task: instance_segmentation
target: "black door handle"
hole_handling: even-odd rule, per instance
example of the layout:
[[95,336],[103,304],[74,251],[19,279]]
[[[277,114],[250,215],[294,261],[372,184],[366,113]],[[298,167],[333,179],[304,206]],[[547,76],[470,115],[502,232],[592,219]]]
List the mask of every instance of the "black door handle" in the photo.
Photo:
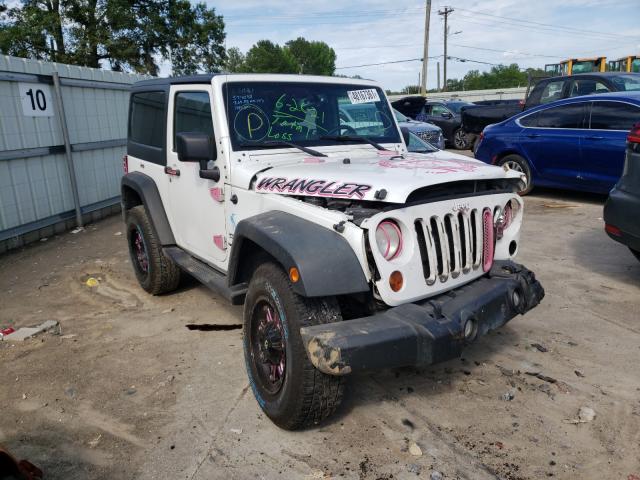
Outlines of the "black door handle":
[[536,134],[533,133],[529,134],[524,135],[529,138],[536,138],[540,137],[540,134]]
[[180,170],[178,169],[174,169],[168,166],[166,166],[164,170],[165,174],[167,174],[173,176],[180,176]]

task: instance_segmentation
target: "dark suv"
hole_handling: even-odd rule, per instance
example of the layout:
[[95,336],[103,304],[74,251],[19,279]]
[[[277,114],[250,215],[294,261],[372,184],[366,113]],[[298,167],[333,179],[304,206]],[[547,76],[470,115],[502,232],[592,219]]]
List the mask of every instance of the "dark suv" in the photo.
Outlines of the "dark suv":
[[461,111],[465,107],[474,105],[468,102],[451,100],[438,100],[428,101],[425,97],[419,96],[408,96],[392,102],[392,106],[403,114],[415,120],[432,123],[436,125],[442,129],[446,142],[458,149],[468,149],[468,143],[464,133],[461,129]]
[[638,214],[640,210],[640,123],[636,123],[628,135],[625,162],[623,173],[619,181],[611,191],[604,208],[605,231],[613,239],[629,247],[632,253],[640,260],[640,220]]

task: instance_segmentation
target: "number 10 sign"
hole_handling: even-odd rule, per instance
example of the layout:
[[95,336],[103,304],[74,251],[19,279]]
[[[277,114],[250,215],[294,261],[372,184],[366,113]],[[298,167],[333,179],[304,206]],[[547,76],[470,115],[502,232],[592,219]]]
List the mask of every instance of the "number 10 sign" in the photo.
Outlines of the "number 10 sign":
[[53,102],[50,86],[46,84],[36,83],[18,83],[23,114],[26,116],[37,117],[50,117],[54,115]]

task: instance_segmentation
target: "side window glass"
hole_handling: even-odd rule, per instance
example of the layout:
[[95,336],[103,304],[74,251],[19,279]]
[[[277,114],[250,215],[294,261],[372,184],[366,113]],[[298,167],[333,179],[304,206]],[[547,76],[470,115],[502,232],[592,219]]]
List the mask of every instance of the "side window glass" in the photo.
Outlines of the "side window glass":
[[431,115],[438,116],[439,116],[443,113],[448,113],[449,111],[444,105],[436,104],[432,106]]
[[605,93],[609,92],[610,90],[607,86],[602,83],[595,80],[587,79],[581,80],[573,80],[569,92],[570,97],[580,96],[592,94]]
[[584,111],[584,103],[576,103],[572,104],[549,108],[540,112],[539,111],[538,127],[543,128],[579,129],[583,127]]
[[611,130],[622,130],[626,131],[630,130],[632,126],[640,120],[640,107],[620,102],[613,102],[597,101],[592,104],[590,123],[590,129]]
[[174,147],[176,143],[175,135],[182,132],[199,133],[203,133],[213,136],[213,124],[209,96],[208,92],[196,91],[189,91],[187,92],[178,92],[175,97],[174,108]]
[[541,95],[540,99],[540,103],[543,104],[552,102],[558,100],[562,98],[562,91],[564,83],[563,79],[558,81],[549,82],[544,88]]
[[162,148],[164,141],[164,126],[165,118],[164,114],[165,102],[165,93],[161,91],[159,92],[149,92],[133,93],[131,100],[131,109],[129,131],[129,136],[131,141],[148,146]]
[[519,122],[522,126],[527,127],[537,127],[538,125],[538,121],[539,113],[534,113],[520,118]]

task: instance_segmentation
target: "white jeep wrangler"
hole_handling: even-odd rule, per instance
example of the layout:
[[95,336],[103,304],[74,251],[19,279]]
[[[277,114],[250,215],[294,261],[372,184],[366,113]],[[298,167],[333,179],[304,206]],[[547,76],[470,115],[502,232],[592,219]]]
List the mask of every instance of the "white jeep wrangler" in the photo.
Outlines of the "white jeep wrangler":
[[341,401],[346,375],[354,371],[436,363],[459,356],[464,345],[536,306],[545,293],[531,271],[512,261],[517,252],[524,205],[516,192],[523,188],[520,174],[442,151],[426,154],[408,154],[405,133],[399,129],[386,96],[374,81],[292,75],[231,75],[222,74],[140,81],[131,92],[127,152],[122,188],[122,204],[132,263],[141,286],[150,294],[168,293],[176,288],[184,271],[236,304],[244,303],[244,352],[250,384],[261,408],[278,425],[289,430],[317,423],[332,413]]

